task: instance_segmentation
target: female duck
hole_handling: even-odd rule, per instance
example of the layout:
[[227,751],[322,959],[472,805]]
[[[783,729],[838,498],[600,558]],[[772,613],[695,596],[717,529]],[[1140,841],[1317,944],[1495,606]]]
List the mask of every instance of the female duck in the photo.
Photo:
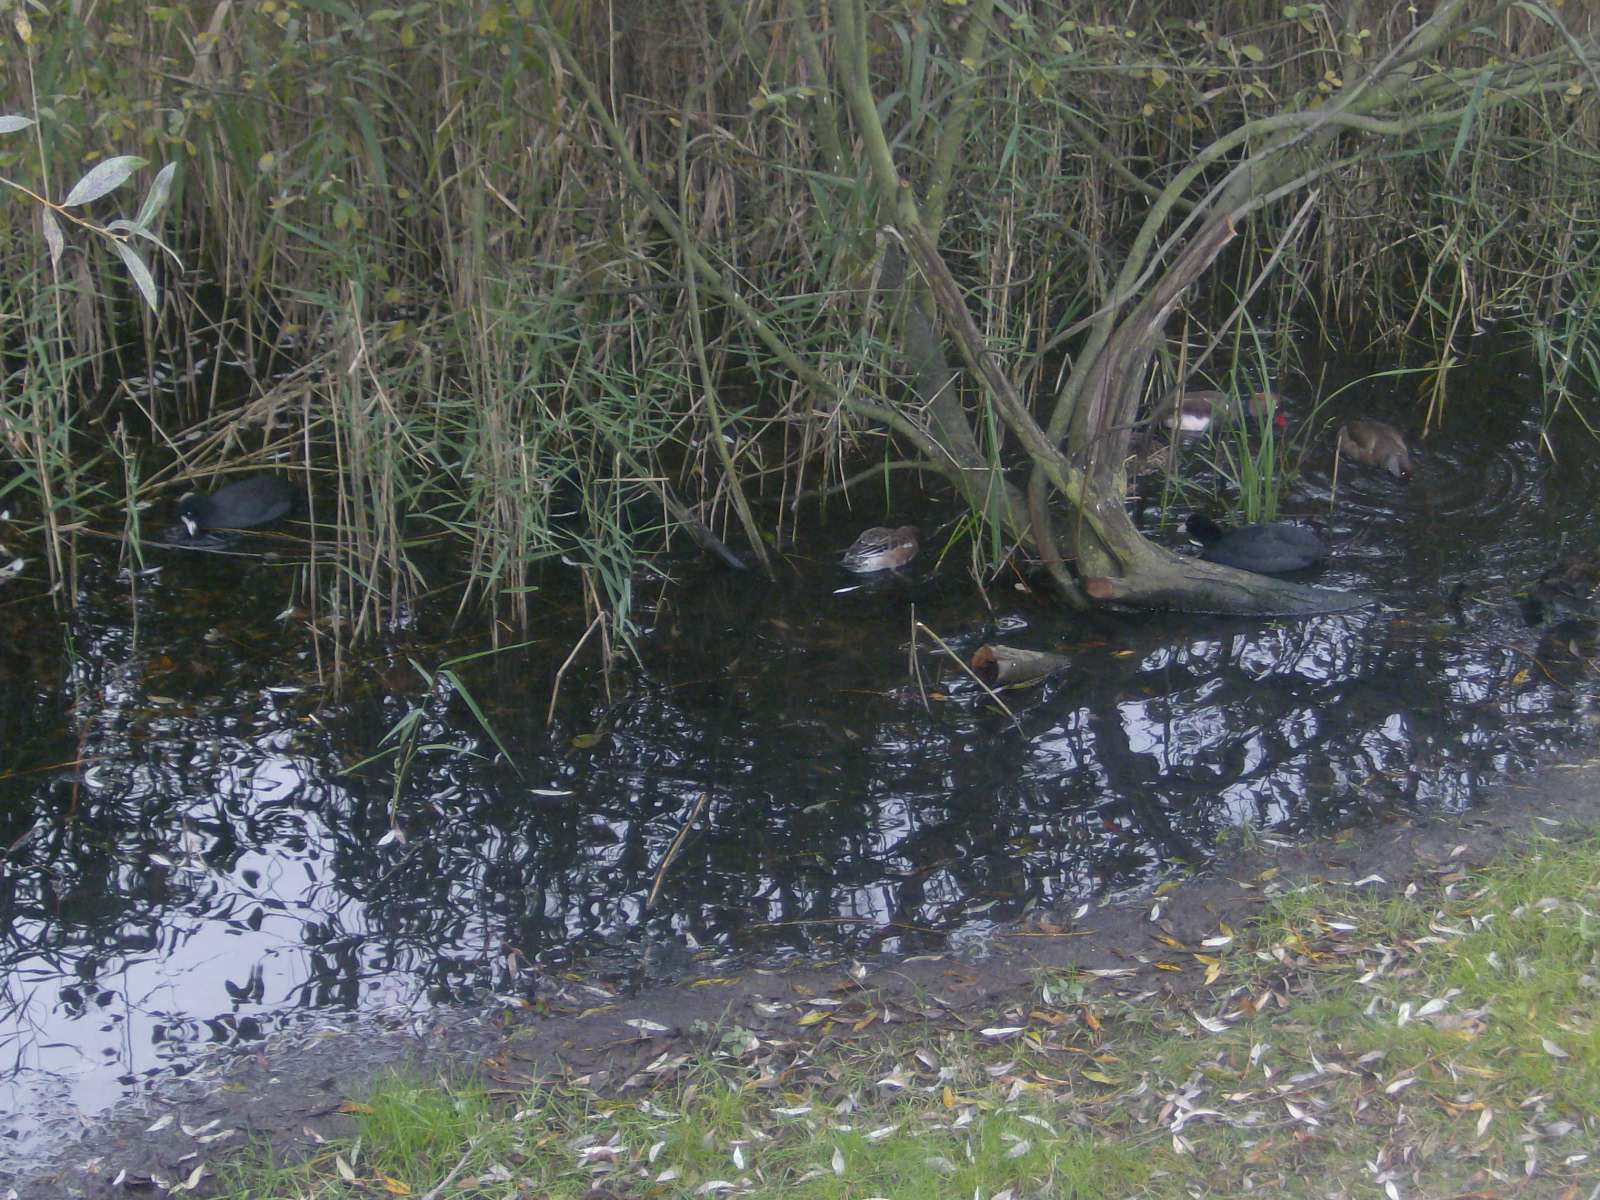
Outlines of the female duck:
[[1185,528],[1190,537],[1202,543],[1201,559],[1260,574],[1280,574],[1301,570],[1319,563],[1328,556],[1329,548],[1314,531],[1304,527],[1280,522],[1249,524],[1227,532],[1204,514],[1196,512],[1188,517]]
[[865,530],[843,554],[842,564],[846,570],[860,574],[897,569],[912,561],[919,549],[919,530],[917,526],[909,525],[896,528],[876,527]]
[[1341,425],[1337,433],[1336,453],[1358,462],[1384,470],[1398,479],[1406,481],[1411,478],[1412,464],[1404,438],[1396,428],[1383,422],[1370,419],[1357,419]]

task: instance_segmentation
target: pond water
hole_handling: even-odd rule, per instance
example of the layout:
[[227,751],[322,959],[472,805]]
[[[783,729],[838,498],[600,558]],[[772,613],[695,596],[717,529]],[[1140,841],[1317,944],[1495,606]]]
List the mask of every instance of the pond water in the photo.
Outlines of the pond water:
[[[1202,863],[1219,833],[1242,823],[1299,832],[1402,806],[1460,810],[1494,782],[1590,745],[1589,678],[1568,631],[1530,627],[1516,598],[1562,549],[1595,550],[1596,455],[1582,431],[1558,429],[1559,462],[1538,453],[1540,410],[1530,379],[1504,358],[1455,377],[1460,410],[1423,447],[1411,485],[1345,466],[1331,511],[1331,436],[1322,438],[1285,508],[1319,521],[1336,553],[1317,581],[1369,592],[1378,603],[1355,613],[1292,622],[1070,615],[1002,584],[982,603],[959,549],[939,563],[937,536],[908,577],[860,587],[836,568],[838,551],[881,511],[810,529],[776,586],[685,558],[668,564],[673,583],[639,581],[640,663],[604,677],[589,657],[564,680],[547,727],[555,671],[584,630],[569,582],[554,577],[536,596],[533,643],[460,668],[467,687],[510,754],[502,759],[465,701],[428,687],[417,670],[481,648],[469,638],[406,641],[349,663],[341,691],[327,691],[300,621],[279,617],[297,594],[293,562],[155,549],[137,581],[92,555],[85,564],[82,613],[67,628],[10,582],[0,604],[0,1088],[0,1174],[49,1150],[64,1127],[219,1046],[243,1046],[300,1020],[536,992],[539,972],[573,965],[627,977],[644,941],[769,957],[823,951],[902,953],[972,942],[1033,906],[1068,905],[1147,884],[1163,870]],[[984,639],[1064,651],[1073,667],[1045,685],[1007,694],[1015,721],[983,701],[922,642],[923,690],[907,668],[914,618],[967,654]],[[1402,384],[1377,382],[1344,394],[1322,418],[1366,413],[1417,430]],[[427,714],[419,729],[420,750],[396,787],[392,756],[350,772],[414,706]],[[647,912],[645,903],[666,850],[704,797],[704,810]],[[937,509],[913,514],[933,529],[954,515]]]

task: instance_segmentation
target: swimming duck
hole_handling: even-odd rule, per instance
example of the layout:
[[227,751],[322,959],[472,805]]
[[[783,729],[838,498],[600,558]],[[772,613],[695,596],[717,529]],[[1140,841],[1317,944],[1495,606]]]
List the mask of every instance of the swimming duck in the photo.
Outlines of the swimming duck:
[[[1235,396],[1215,389],[1193,389],[1171,394],[1159,407],[1157,419],[1159,424],[1180,435],[1203,433],[1216,426],[1235,423],[1242,408]],[[1249,422],[1256,424],[1270,420],[1275,428],[1281,430],[1287,427],[1287,420],[1281,410],[1281,396],[1270,391],[1257,391],[1248,397]]]
[[294,504],[296,489],[284,479],[273,475],[257,475],[228,484],[208,495],[189,493],[178,500],[177,512],[190,537],[195,537],[203,530],[255,528],[269,524],[285,516]]
[[1187,517],[1185,528],[1190,537],[1202,543],[1201,559],[1260,574],[1279,574],[1300,570],[1314,565],[1329,556],[1329,548],[1313,530],[1302,526],[1279,522],[1249,524],[1227,532],[1204,514],[1196,512]]
[[1360,463],[1380,468],[1403,481],[1409,480],[1412,473],[1411,460],[1404,438],[1399,431],[1387,423],[1370,419],[1357,419],[1340,426],[1336,441],[1336,452]]
[[909,525],[896,528],[876,527],[865,530],[845,552],[841,561],[846,570],[860,574],[897,569],[912,561],[919,549],[919,530],[917,526]]

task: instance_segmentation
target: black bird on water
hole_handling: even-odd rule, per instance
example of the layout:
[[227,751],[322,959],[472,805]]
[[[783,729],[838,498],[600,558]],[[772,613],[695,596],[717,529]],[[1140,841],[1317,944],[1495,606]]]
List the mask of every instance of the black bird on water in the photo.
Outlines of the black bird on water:
[[1320,562],[1328,556],[1329,548],[1315,532],[1306,527],[1280,522],[1249,524],[1227,532],[1204,514],[1196,512],[1187,517],[1185,528],[1190,537],[1202,543],[1201,559],[1260,574],[1282,574],[1304,569]]
[[228,484],[208,495],[189,493],[179,500],[177,512],[190,537],[197,537],[201,531],[255,528],[273,523],[288,514],[296,499],[296,490],[289,482],[275,475],[257,475]]

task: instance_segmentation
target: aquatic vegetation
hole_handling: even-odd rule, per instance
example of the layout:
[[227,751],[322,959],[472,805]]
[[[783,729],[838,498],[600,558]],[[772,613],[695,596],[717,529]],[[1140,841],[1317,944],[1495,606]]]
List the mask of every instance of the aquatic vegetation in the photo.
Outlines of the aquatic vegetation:
[[[1478,77],[1477,44],[1428,47],[1444,78],[1471,80],[1423,98],[1452,120],[1407,121],[1404,154],[1335,147],[1315,115],[1349,107],[1353,142],[1389,93],[1360,74],[1416,50],[1409,21],[1376,18],[1352,48],[1307,14],[1287,10],[1265,21],[1199,4],[1159,26],[1122,28],[1070,5],[1058,30],[1042,22],[846,5],[885,32],[861,75],[833,88],[856,21],[822,36],[798,10],[765,0],[739,26],[661,4],[602,30],[575,4],[465,5],[447,12],[231,9],[214,30],[190,10],[113,4],[30,17],[0,75],[53,117],[0,146],[0,175],[42,197],[125,168],[128,142],[158,160],[180,161],[120,236],[37,275],[42,237],[19,221],[0,232],[0,299],[25,325],[7,333],[1,454],[51,463],[27,488],[55,586],[70,577],[77,536],[132,527],[127,506],[169,502],[178,477],[261,466],[305,475],[318,550],[301,585],[338,639],[377,637],[425,596],[442,596],[500,637],[531,622],[538,589],[561,577],[606,612],[605,653],[633,642],[640,569],[683,540],[733,547],[722,559],[762,566],[841,490],[875,500],[890,481],[949,481],[981,567],[1001,561],[1027,534],[1016,436],[1025,410],[1049,445],[1075,437],[1091,475],[1120,469],[1089,452],[1101,442],[1068,428],[1084,383],[1068,375],[1111,344],[1100,314],[1134,301],[1153,276],[1117,281],[1116,259],[1183,244],[1235,151],[1258,119],[1305,118],[1280,161],[1302,185],[1318,176],[1314,204],[1288,183],[1231,215],[1204,286],[1173,291],[1179,374],[1292,391],[1300,331],[1331,339],[1369,318],[1396,356],[1422,345],[1429,421],[1441,417],[1455,358],[1435,348],[1490,318],[1546,332],[1539,358],[1558,409],[1596,358],[1568,230],[1593,226],[1594,94],[1569,90],[1562,31],[1534,28],[1501,61],[1552,55],[1512,89]],[[1224,441],[1217,454],[1247,518],[1271,517],[1291,449],[1273,430],[1247,447]],[[980,311],[983,345],[965,379],[932,319],[937,306],[949,334],[967,339],[957,308]],[[97,452],[121,429],[120,463],[142,457],[138,492],[111,486]],[[183,261],[136,260],[160,238]],[[1508,194],[1517,198],[1518,228],[1501,238]],[[1064,93],[1054,81],[1090,75],[1096,86]],[[1016,382],[1016,403],[992,393],[1001,378]],[[936,289],[926,249],[951,273]]]

